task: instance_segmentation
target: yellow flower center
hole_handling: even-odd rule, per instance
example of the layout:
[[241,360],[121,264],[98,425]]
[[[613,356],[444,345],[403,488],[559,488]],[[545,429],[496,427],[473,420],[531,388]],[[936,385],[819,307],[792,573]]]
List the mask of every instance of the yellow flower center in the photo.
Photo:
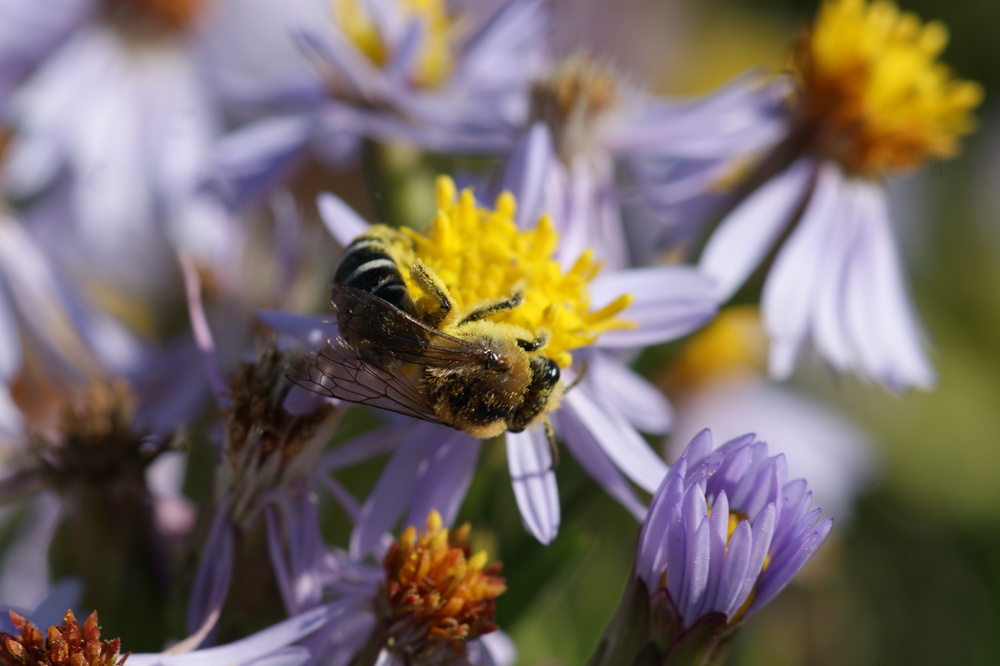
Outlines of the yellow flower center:
[[[453,69],[453,44],[455,36],[454,22],[446,11],[445,0],[397,0],[399,10],[407,23],[414,20],[423,20],[423,33],[415,68],[411,73],[413,84],[419,88],[434,89],[443,84]],[[366,9],[364,0],[333,0],[334,17],[340,28],[351,42],[375,64],[380,67],[385,66],[392,55],[390,45],[386,43],[386,37]]]
[[[397,628],[394,648],[405,651],[427,653],[434,645],[446,646],[459,655],[463,654],[465,643],[496,629],[494,622],[494,600],[506,590],[505,582],[499,575],[501,564],[487,564],[488,556],[483,550],[473,556],[468,540],[470,529],[467,523],[453,532],[442,526],[442,517],[433,509],[428,516],[425,531],[409,526],[391,547],[383,560],[386,577],[386,594],[392,626]],[[403,636],[412,636],[415,629],[420,629],[421,645],[406,644]]]
[[[438,212],[426,234],[404,229],[412,241],[414,256],[438,276],[447,288],[454,303],[454,310],[442,324],[443,329],[479,306],[523,293],[523,302],[516,307],[491,315],[490,320],[520,327],[536,337],[546,335],[547,343],[540,351],[564,368],[572,363],[571,350],[592,345],[603,331],[633,327],[631,323],[616,317],[631,304],[632,295],[624,294],[597,311],[590,308],[588,284],[601,269],[591,250],[584,252],[566,272],[553,257],[559,238],[549,217],[543,215],[533,230],[520,230],[514,221],[516,202],[509,192],[498,197],[495,209],[479,208],[471,190],[466,189],[456,196],[456,187],[450,178],[442,177],[438,181],[437,196]],[[405,275],[411,293],[420,294],[420,287]]]
[[927,160],[951,157],[958,153],[958,138],[975,128],[970,111],[980,103],[984,92],[977,83],[953,79],[950,69],[936,61],[948,40],[947,28],[937,21],[922,25],[915,15],[901,12],[890,2],[878,0],[870,4],[865,0],[826,0],[812,29],[805,33],[796,50],[796,62],[804,84],[803,122],[817,129],[820,150],[841,163],[848,171],[875,178],[887,171],[914,168]]
[[681,387],[690,387],[722,378],[741,376],[749,372],[757,374],[763,366],[767,348],[767,340],[760,323],[758,309],[754,306],[734,306],[722,310],[715,320],[690,340],[679,355],[670,372],[670,381]]

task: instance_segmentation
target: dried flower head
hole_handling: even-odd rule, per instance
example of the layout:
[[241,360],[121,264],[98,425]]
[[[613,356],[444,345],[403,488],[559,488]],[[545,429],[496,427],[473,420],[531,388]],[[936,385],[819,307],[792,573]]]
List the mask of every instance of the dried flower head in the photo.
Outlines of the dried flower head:
[[473,555],[467,542],[470,530],[468,523],[451,532],[442,525],[442,519],[438,511],[431,511],[426,522],[426,530],[419,531],[413,526],[406,529],[398,541],[393,544],[384,559],[386,615],[389,627],[387,643],[391,650],[423,664],[446,663],[465,653],[465,643],[498,629],[494,622],[494,599],[506,590],[504,580],[499,575],[501,563],[487,564],[487,554],[483,551]]
[[120,639],[101,641],[97,612],[92,612],[81,628],[72,611],[67,609],[61,625],[50,625],[44,636],[36,625],[14,612],[10,612],[10,617],[21,636],[0,632],[0,666],[122,666],[130,653],[120,656]]

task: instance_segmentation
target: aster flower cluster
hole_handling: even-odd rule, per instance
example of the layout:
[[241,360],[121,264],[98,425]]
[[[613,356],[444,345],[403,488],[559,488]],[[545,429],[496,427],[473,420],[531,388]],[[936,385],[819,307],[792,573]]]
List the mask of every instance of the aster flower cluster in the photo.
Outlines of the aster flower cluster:
[[[521,574],[560,549],[565,511],[578,520],[577,499],[598,490],[622,507],[638,538],[625,593],[591,656],[591,664],[720,664],[742,624],[779,594],[832,532],[801,473],[816,470],[817,497],[844,514],[875,471],[868,434],[772,380],[787,380],[811,350],[832,369],[896,391],[932,387],[935,378],[890,232],[883,182],[892,173],[956,155],[982,91],[936,63],[947,34],[882,1],[826,0],[795,43],[792,73],[748,74],[700,100],[669,98],[582,43],[571,53],[551,45],[557,7],[542,0],[181,0],[0,0],[0,494],[4,501],[0,596],[14,626],[0,634],[0,664],[514,664],[515,646],[500,625],[507,588],[523,601],[532,593],[488,552]],[[736,398],[767,393],[767,408],[736,410]],[[706,424],[733,437],[717,448]],[[101,641],[97,611],[117,638]],[[81,628],[71,607],[91,613]]]

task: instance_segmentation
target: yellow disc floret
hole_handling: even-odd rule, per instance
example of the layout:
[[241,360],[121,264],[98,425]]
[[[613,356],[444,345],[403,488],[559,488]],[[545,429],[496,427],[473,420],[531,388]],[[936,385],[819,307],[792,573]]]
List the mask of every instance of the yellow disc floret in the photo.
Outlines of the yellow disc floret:
[[494,622],[494,600],[506,590],[505,582],[499,575],[501,564],[487,564],[488,556],[483,550],[474,555],[467,543],[470,531],[468,523],[452,532],[443,526],[440,514],[432,509],[426,521],[426,529],[419,531],[413,526],[406,529],[398,541],[391,546],[383,561],[386,577],[386,599],[394,647],[409,652],[432,653],[436,646],[450,649],[461,656],[466,642],[496,629]]
[[694,336],[682,350],[671,370],[671,379],[677,384],[686,388],[721,379],[760,374],[765,364],[767,345],[767,338],[761,325],[758,311],[755,306],[741,305],[726,308],[705,328]]
[[958,138],[972,131],[975,125],[970,113],[982,100],[983,90],[978,84],[954,79],[950,70],[936,60],[948,40],[947,28],[937,21],[922,25],[915,15],[899,11],[892,3],[880,0],[870,4],[865,0],[826,0],[812,29],[805,33],[796,51],[796,62],[804,84],[803,121],[815,129],[820,150],[841,163],[848,171],[875,178],[886,172],[916,167],[928,160],[954,156],[958,151]]
[[[478,207],[472,191],[467,189],[456,195],[455,185],[448,177],[441,177],[438,182],[438,212],[426,235],[406,229],[413,242],[415,257],[438,276],[450,292],[456,310],[449,320],[457,320],[478,306],[523,293],[523,304],[492,316],[491,320],[520,327],[536,335],[547,334],[547,343],[541,352],[565,368],[572,363],[571,350],[592,345],[603,331],[631,327],[632,323],[616,318],[631,302],[631,295],[623,295],[599,310],[590,309],[588,283],[601,269],[591,250],[584,252],[567,271],[563,269],[554,257],[559,235],[548,217],[543,215],[534,229],[521,230],[514,221],[516,202],[510,193],[499,196],[494,210]],[[412,292],[420,290],[415,284],[408,284]]]
[[[406,22],[418,20],[423,22],[420,46],[416,58],[416,63],[411,75],[413,84],[419,88],[432,89],[441,86],[451,73],[453,66],[453,44],[455,36],[455,26],[446,9],[445,0],[398,0],[398,9]],[[351,42],[375,64],[380,67],[385,66],[392,56],[391,49],[378,25],[366,9],[364,0],[333,0],[334,16],[341,30]]]

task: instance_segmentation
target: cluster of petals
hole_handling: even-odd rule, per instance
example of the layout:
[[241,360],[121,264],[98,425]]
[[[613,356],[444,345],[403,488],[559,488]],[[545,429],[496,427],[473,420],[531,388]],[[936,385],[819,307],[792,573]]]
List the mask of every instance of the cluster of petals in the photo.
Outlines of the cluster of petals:
[[698,619],[710,613],[723,613],[730,623],[741,620],[771,600],[787,584],[823,542],[832,528],[832,518],[821,519],[821,509],[811,509],[812,497],[804,480],[788,481],[784,456],[768,456],[767,445],[748,435],[732,440],[713,451],[712,435],[707,429],[694,438],[657,490],[639,535],[636,557],[636,572],[651,593],[664,586],[685,627],[691,627]]

